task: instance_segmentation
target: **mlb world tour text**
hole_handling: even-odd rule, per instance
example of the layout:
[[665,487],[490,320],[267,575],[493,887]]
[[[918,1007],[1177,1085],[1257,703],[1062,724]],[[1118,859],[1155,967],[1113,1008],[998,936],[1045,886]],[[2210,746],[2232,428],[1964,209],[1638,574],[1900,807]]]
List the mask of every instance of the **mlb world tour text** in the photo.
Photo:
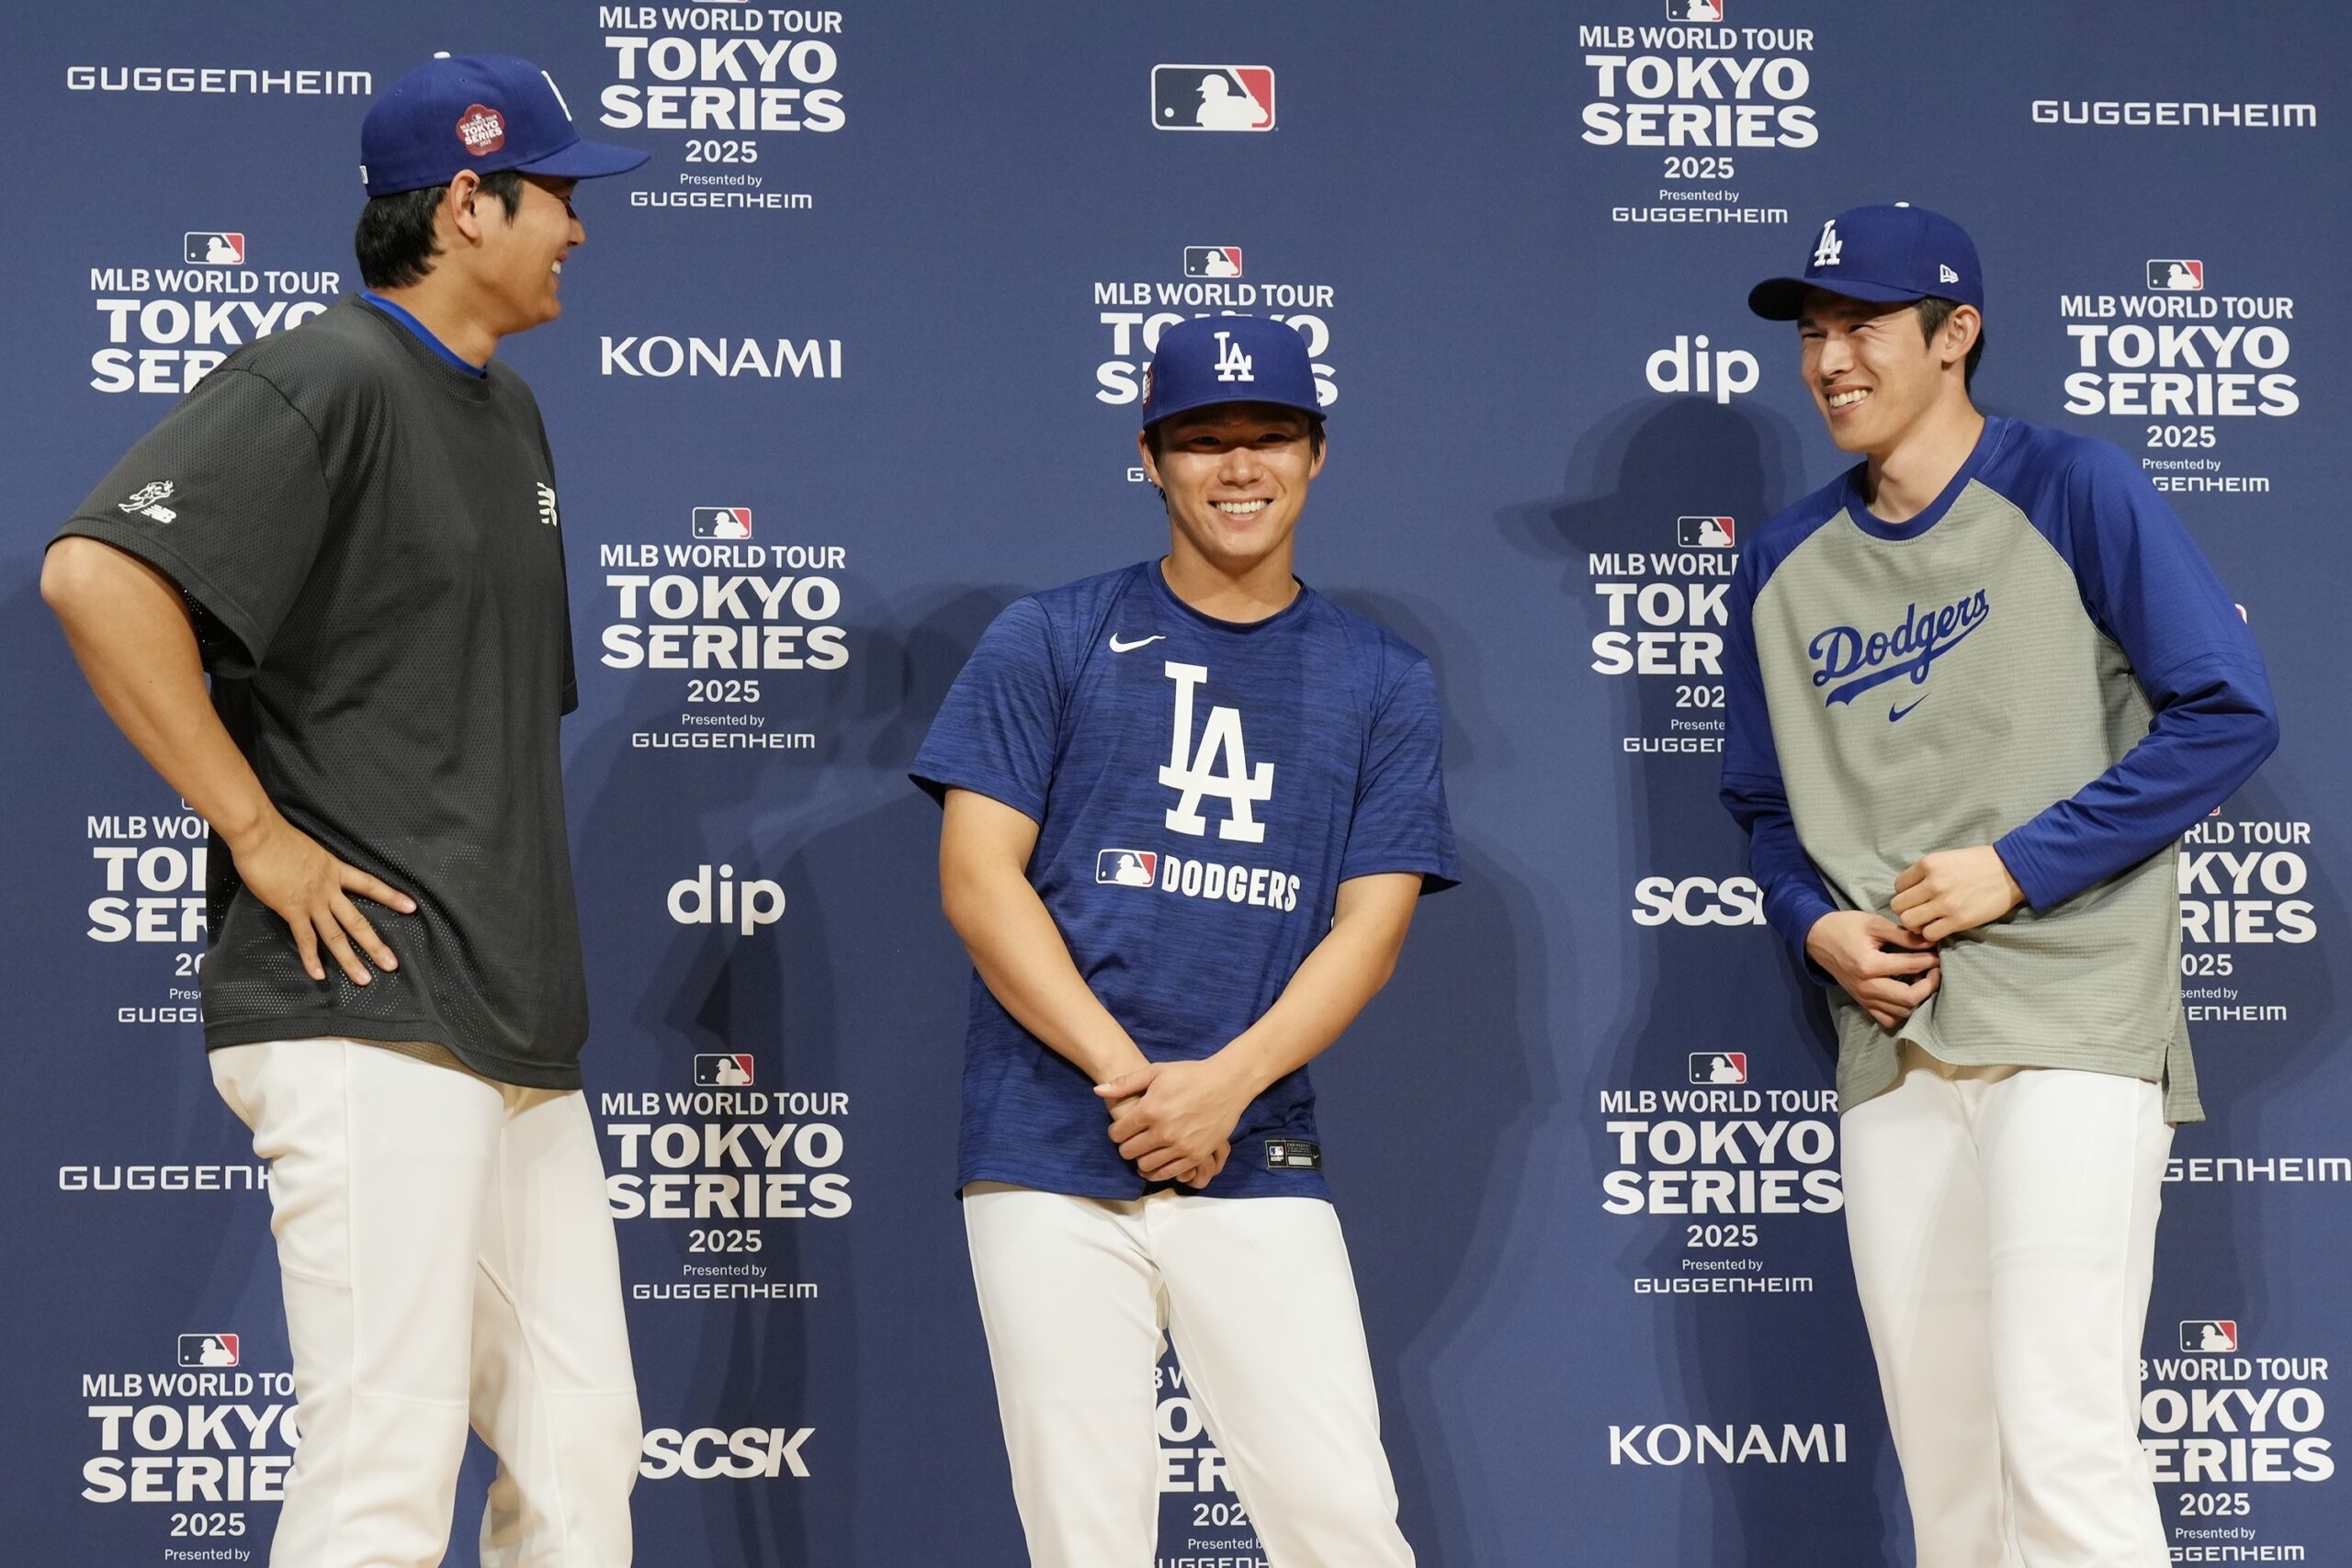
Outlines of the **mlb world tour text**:
[[1810,148],[1820,138],[1812,107],[1803,101],[1810,88],[1810,70],[1797,53],[1815,47],[1812,29],[1689,26],[1581,27],[1578,42],[1589,51],[1582,62],[1595,73],[1595,97],[1583,107],[1583,141],[1598,146],[1736,148]]
[[[618,620],[604,628],[602,662],[615,669],[735,670],[835,670],[849,661],[844,628],[830,624],[841,610],[842,593],[833,578],[819,575],[608,573],[605,583],[616,593]],[[607,560],[630,558],[607,549]],[[742,547],[746,554],[765,547]]]
[[605,1094],[600,1101],[616,1168],[607,1177],[608,1201],[615,1219],[770,1220],[841,1218],[852,1209],[849,1174],[838,1168],[845,1154],[844,1135],[833,1120],[762,1121],[775,1111],[821,1117],[846,1117],[847,1093],[772,1094],[762,1090],[732,1089]]
[[1763,1118],[1764,1111],[1835,1114],[1835,1095],[1830,1090],[1693,1089],[1604,1091],[1601,1100],[1605,1131],[1614,1142],[1616,1168],[1603,1175],[1604,1211],[1613,1214],[1761,1214],[1838,1212],[1844,1203],[1839,1173],[1833,1163],[1837,1142],[1835,1127],[1820,1116]]

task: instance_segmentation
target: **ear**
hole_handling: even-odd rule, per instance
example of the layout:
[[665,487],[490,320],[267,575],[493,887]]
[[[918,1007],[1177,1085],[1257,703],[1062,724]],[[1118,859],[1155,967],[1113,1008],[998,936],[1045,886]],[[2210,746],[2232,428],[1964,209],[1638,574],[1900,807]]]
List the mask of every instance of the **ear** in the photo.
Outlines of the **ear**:
[[469,244],[478,245],[482,242],[485,221],[479,174],[471,170],[461,170],[453,175],[447,189],[440,210],[440,216],[453,231]]
[[1939,359],[1946,367],[1962,364],[1984,329],[1981,312],[1973,306],[1963,304],[1957,307],[1946,321],[1940,333]]
[[1329,438],[1327,431],[1322,441],[1317,445],[1313,454],[1307,477],[1310,482],[1318,478],[1329,452]]

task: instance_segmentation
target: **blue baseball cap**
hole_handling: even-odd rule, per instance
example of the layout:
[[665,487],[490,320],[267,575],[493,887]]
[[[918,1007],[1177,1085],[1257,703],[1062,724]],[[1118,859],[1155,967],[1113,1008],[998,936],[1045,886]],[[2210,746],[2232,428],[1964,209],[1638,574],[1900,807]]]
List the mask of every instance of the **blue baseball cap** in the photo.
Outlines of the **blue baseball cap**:
[[1176,414],[1216,403],[1255,402],[1291,408],[1319,418],[1321,411],[1309,356],[1301,333],[1282,322],[1255,316],[1222,315],[1184,321],[1164,330],[1146,376],[1141,401],[1142,422],[1146,427]]
[[547,71],[517,57],[486,55],[438,56],[396,81],[377,97],[366,116],[361,133],[362,181],[370,197],[445,185],[461,169],[483,174],[510,169],[556,177],[586,178],[620,174],[644,164],[650,152],[584,141],[578,134],[567,105]]
[[1939,297],[1984,309],[1983,281],[1976,251],[1967,233],[1952,220],[1929,210],[1902,203],[1858,207],[1840,213],[1823,226],[1802,277],[1774,277],[1754,287],[1747,299],[1753,313],[1769,320],[1795,321],[1805,295],[1812,288],[1866,301],[1894,303]]

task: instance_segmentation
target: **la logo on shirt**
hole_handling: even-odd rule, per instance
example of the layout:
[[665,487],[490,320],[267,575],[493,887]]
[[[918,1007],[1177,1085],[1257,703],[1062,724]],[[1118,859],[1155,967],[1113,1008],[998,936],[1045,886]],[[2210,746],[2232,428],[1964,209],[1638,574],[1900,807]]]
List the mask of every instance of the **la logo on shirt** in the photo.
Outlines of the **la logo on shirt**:
[[1205,795],[1226,799],[1230,814],[1216,825],[1219,839],[1251,843],[1263,843],[1266,827],[1254,819],[1253,806],[1271,799],[1274,770],[1272,762],[1250,763],[1238,708],[1212,705],[1196,750],[1193,746],[1194,694],[1210,677],[1206,666],[1170,660],[1164,664],[1165,674],[1176,683],[1170,761],[1158,773],[1160,784],[1179,792],[1179,803],[1164,813],[1168,830],[1197,837],[1205,836],[1207,822],[1199,810]]

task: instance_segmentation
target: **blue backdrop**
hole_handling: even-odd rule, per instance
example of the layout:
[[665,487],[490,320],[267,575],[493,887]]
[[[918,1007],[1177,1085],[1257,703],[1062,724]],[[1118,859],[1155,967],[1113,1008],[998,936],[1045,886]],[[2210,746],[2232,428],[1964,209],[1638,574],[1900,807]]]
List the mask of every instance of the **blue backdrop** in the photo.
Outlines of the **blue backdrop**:
[[[1849,1564],[1904,1559],[1896,1477],[1844,1258],[1824,1020],[1762,926],[1736,830],[1716,806],[1721,593],[1741,536],[1840,467],[1797,380],[1794,334],[1747,315],[1747,285],[1800,265],[1823,217],[1859,201],[1909,199],[1960,217],[1987,261],[1986,407],[2102,435],[2143,459],[2239,597],[2270,661],[2287,738],[2273,761],[2183,850],[2185,954],[2211,1122],[2178,1137],[2150,1325],[2145,1436],[2180,1561],[2352,1561],[2329,1373],[2352,1349],[2344,954],[2347,739],[2341,679],[2346,316],[2325,283],[2347,245],[2340,8],[1757,0],[1544,3],[789,7],[420,0],[396,14],[261,2],[202,9],[152,2],[43,10],[13,28],[0,114],[17,162],[5,211],[15,520],[1,542],[10,1021],[5,1489],[12,1551],[26,1562],[259,1561],[287,1457],[288,1361],[261,1172],[204,1075],[196,1015],[203,829],[106,724],[34,591],[43,540],[213,357],[352,288],[357,125],[369,95],[434,51],[508,51],[548,65],[587,134],[653,149],[642,171],[587,188],[563,320],[503,349],[538,391],[558,457],[583,704],[567,728],[574,838],[596,1021],[586,1066],[613,1182],[649,1437],[637,1508],[641,1560],[661,1565],[1017,1563],[1022,1558],[950,1179],[966,964],[934,902],[935,811],[902,776],[937,701],[989,615],[1016,594],[1155,554],[1166,532],[1131,453],[1136,370],[1166,321],[1221,308],[1282,315],[1306,335],[1329,398],[1332,457],[1301,530],[1302,575],[1429,651],[1442,681],[1465,886],[1424,905],[1398,977],[1319,1069],[1334,1184],[1355,1258],[1408,1531],[1430,1563]],[[1171,1364],[1163,1564],[1260,1561]],[[1209,72],[1249,92],[1264,130],[1178,134]],[[694,626],[752,625],[761,667],[695,666]],[[477,1462],[449,1562],[470,1564]]]

